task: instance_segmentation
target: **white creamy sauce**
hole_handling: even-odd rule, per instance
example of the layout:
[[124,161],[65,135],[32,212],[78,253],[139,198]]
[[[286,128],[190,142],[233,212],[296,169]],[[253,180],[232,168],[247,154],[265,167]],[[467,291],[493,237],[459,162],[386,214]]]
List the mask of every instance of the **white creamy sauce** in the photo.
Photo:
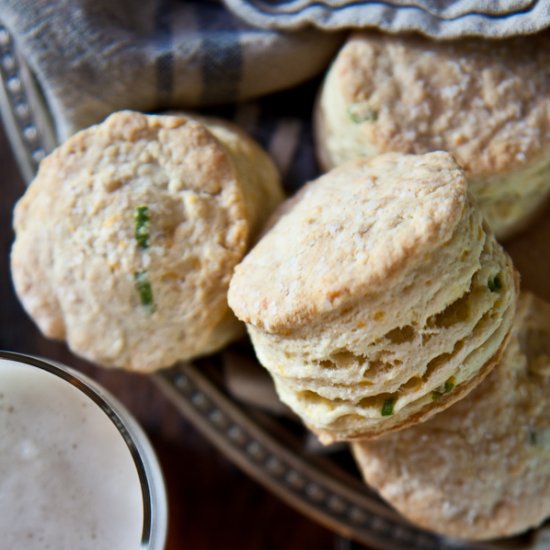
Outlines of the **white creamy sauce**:
[[139,549],[143,522],[142,494],[138,475],[132,456],[119,432],[105,413],[83,393],[67,382],[41,369],[10,361],[0,359],[0,547],[5,548],[22,548],[26,550]]

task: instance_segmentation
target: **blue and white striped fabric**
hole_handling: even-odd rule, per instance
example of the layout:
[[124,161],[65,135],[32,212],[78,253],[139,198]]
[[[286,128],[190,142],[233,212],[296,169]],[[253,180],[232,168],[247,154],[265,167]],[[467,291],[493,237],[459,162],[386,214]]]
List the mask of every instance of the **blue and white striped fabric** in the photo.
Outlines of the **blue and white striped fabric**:
[[167,109],[192,109],[221,104],[230,105],[294,86],[321,72],[328,64],[342,40],[340,35],[312,30],[288,33],[256,29],[234,16],[220,2],[169,0],[0,0],[0,19],[14,38],[15,43],[40,84],[53,117],[59,139],[63,139],[77,130],[97,122],[113,111],[125,108],[151,112]]
[[203,114],[209,114],[234,121],[258,142],[269,154],[279,168],[285,189],[289,195],[293,193],[306,182],[317,177],[320,173],[315,153],[311,119],[314,101],[322,80],[318,78],[303,85],[281,92],[269,95],[257,101],[241,103],[216,108],[202,109]]
[[440,39],[448,39],[466,36],[480,36],[493,38],[535,33],[550,26],[550,2],[546,0],[369,0],[365,1],[351,0],[325,0],[321,2],[314,0],[224,0],[228,7],[245,20],[262,28],[285,29],[296,29],[312,26],[327,30],[358,28],[377,28],[392,32],[418,31],[428,36]]

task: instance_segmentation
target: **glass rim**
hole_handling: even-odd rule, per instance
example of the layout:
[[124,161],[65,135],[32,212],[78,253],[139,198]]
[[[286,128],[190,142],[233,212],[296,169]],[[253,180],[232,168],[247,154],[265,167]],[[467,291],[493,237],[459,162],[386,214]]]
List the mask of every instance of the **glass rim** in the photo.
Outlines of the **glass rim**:
[[[128,410],[112,395],[95,381],[86,375],[70,367],[45,359],[17,352],[0,350],[0,358],[33,367],[38,368],[62,379],[95,403],[110,420],[122,437],[128,449],[137,472],[142,496],[143,522],[140,546],[142,550],[156,548],[151,546],[154,541],[154,525],[158,525],[155,517],[154,506],[155,495],[153,489],[155,485],[153,468],[156,467],[160,475],[159,480],[162,484],[160,498],[166,502],[165,489],[159,464],[152,464],[149,456],[153,451],[144,447],[143,440],[146,436],[137,422],[133,418]],[[160,537],[163,541],[165,533]]]

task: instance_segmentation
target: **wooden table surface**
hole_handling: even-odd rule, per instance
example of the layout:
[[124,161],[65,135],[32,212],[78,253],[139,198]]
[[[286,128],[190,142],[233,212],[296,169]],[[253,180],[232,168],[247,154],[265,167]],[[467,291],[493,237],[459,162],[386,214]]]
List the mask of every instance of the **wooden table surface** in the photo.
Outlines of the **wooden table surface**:
[[101,369],[73,355],[63,343],[50,341],[44,338],[22,308],[14,293],[9,268],[9,254],[13,236],[11,227],[13,205],[24,191],[24,186],[2,128],[0,126],[0,164],[1,184],[0,217],[0,349],[39,355],[77,368],[100,382],[122,401],[146,430],[156,450],[165,476],[169,502],[169,528],[166,550],[186,549],[293,550],[314,548],[320,550],[344,547],[333,534],[291,509],[243,474],[206,441],[173,407],[146,376]]

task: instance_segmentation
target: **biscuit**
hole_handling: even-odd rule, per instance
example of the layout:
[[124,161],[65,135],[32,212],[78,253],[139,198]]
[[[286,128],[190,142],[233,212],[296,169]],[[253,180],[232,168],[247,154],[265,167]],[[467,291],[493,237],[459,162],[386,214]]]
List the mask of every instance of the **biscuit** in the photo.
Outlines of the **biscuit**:
[[423,424],[373,441],[353,443],[353,451],[366,481],[407,518],[427,529],[450,536],[474,539],[486,539],[513,535],[538,525],[550,516],[550,387],[550,305],[531,295],[521,294],[510,341],[499,364],[483,382],[463,400]]
[[318,155],[323,166],[328,169],[357,156],[370,156],[384,152],[421,153],[440,150],[450,151],[467,174],[473,195],[498,238],[505,238],[523,228],[543,204],[550,191],[550,34],[498,41],[472,40],[435,42],[418,36],[401,37],[371,33],[359,33],[352,36],[340,52],[328,73],[316,109],[316,138]]
[[113,114],[101,124],[85,130],[70,138],[41,163],[38,175],[16,207],[14,219],[16,238],[11,255],[13,279],[21,302],[46,336],[66,340],[74,352],[105,366],[118,366],[139,371],[150,371],[217,350],[244,331],[227,306],[227,288],[235,265],[239,262],[271,212],[283,198],[277,171],[265,152],[235,127],[215,121],[212,129],[185,116],[152,116],[125,111]]
[[291,203],[281,205],[282,216],[237,267],[231,281],[228,299],[231,308],[247,327],[260,362],[271,372],[279,395],[325,443],[376,436],[422,420],[443,409],[472,389],[491,369],[510,330],[515,304],[516,282],[511,261],[484,226],[479,212],[471,206],[463,174],[449,154],[440,152],[417,156],[392,154],[351,162],[306,185]]

